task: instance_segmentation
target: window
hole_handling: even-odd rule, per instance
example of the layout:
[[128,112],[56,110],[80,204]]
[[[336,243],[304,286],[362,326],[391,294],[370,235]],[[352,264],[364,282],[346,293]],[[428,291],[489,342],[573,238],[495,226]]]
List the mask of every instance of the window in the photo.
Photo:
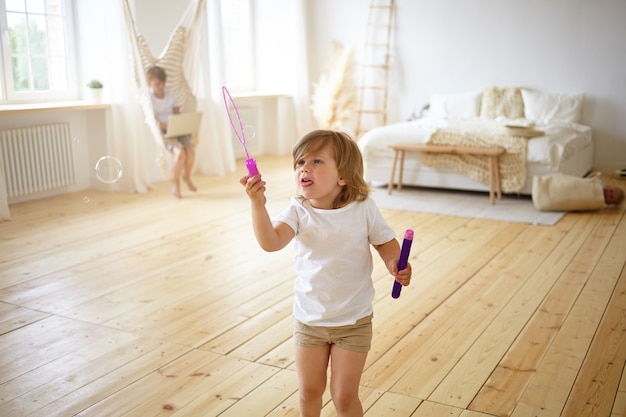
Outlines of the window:
[[2,62],[4,70],[4,76],[0,82],[2,86],[2,101],[18,102],[23,101],[42,101],[75,98],[76,92],[72,52],[72,33],[70,0],[0,0],[0,17],[2,25]]
[[252,0],[222,0],[220,4],[223,27],[223,37],[225,82],[231,92],[250,92],[256,90],[256,66],[254,36],[254,26]]

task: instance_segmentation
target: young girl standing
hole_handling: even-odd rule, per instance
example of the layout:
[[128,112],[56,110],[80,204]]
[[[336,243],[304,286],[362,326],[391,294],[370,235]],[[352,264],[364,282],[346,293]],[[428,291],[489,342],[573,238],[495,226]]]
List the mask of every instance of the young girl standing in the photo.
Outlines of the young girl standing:
[[396,270],[401,248],[394,232],[385,221],[369,194],[369,188],[363,177],[363,163],[361,154],[355,142],[345,133],[317,129],[304,136],[293,148],[295,180],[299,195],[291,200],[289,207],[272,220],[266,210],[265,183],[260,176],[244,177],[240,180],[250,198],[254,233],[261,247],[267,251],[278,251],[294,239],[296,281],[293,310],[294,320],[295,359],[299,382],[299,402],[301,417],[319,417],[322,406],[322,397],[326,387],[328,364],[331,368],[330,385],[331,397],[339,417],[363,417],[363,409],[358,395],[360,379],[371,344],[374,290],[372,278],[373,262],[369,245],[376,249],[391,275],[404,286],[409,285],[411,277],[411,264],[401,271]]

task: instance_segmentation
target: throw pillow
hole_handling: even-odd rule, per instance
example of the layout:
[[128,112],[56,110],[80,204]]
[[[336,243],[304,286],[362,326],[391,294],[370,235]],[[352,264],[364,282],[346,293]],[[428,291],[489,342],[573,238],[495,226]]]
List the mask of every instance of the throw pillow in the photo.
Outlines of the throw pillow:
[[574,123],[579,123],[582,118],[582,110],[584,99],[584,93],[572,94],[547,93],[525,89],[521,89],[524,102],[526,119],[534,121],[537,123],[543,124],[555,121],[559,122]]
[[453,117],[476,117],[479,113],[478,108],[479,110],[481,91],[472,91],[468,92],[455,94],[435,94],[431,96],[430,102],[429,115],[436,118]]
[[480,116],[484,118],[493,119],[499,117],[503,117],[509,119],[516,119],[524,117],[524,103],[520,89],[517,87],[504,87],[500,88],[495,86],[486,88],[483,92],[480,107]]

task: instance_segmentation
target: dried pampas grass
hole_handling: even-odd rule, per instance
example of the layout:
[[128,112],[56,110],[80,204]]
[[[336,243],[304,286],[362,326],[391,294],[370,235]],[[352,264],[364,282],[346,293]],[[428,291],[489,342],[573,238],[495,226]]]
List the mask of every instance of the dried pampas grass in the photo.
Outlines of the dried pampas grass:
[[315,90],[312,99],[312,106],[313,114],[318,124],[319,128],[333,130],[342,130],[346,124],[352,117],[356,103],[356,89],[354,79],[354,53],[353,48],[348,48],[344,49],[341,45],[334,43],[334,61],[330,70],[320,76],[319,82],[315,86]]

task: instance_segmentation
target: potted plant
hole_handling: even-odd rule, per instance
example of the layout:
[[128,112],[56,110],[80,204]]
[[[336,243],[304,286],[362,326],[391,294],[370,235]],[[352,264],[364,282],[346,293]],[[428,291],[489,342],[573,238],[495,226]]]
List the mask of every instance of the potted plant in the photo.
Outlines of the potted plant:
[[90,98],[93,103],[100,103],[102,100],[102,91],[103,85],[100,81],[96,79],[93,79],[87,83],[88,90],[90,95]]

